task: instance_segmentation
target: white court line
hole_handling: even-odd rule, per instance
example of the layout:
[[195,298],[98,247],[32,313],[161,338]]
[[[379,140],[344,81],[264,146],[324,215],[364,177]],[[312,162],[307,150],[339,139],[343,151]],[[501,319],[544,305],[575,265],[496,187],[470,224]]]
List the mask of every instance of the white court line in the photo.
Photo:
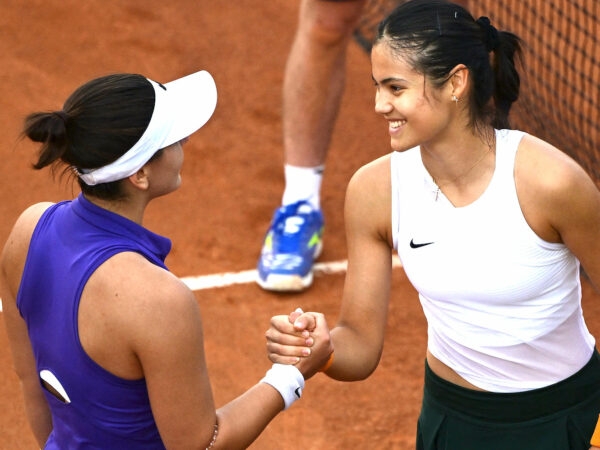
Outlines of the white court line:
[[[256,282],[257,270],[246,270],[244,271],[220,273],[216,274],[188,277],[182,277],[181,279],[192,291],[196,291],[217,288],[225,287],[237,284],[244,284]],[[329,262],[315,263],[314,270],[314,275],[322,275],[344,273],[347,267],[347,260]],[[401,267],[401,263],[395,254],[392,261],[394,267]],[[2,312],[2,304],[0,298],[0,312]]]

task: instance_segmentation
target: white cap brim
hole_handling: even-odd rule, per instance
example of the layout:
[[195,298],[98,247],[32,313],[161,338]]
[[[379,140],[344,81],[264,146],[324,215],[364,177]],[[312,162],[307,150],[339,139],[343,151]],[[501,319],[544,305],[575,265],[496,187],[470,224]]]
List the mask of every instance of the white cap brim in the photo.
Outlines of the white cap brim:
[[213,78],[207,71],[200,71],[164,84],[149,80],[155,91],[155,105],[151,119],[145,131],[137,143],[117,160],[108,165],[79,174],[80,178],[88,185],[92,185],[119,180],[134,174],[159,150],[184,139],[200,129],[210,118],[214,112],[217,102],[217,89]]

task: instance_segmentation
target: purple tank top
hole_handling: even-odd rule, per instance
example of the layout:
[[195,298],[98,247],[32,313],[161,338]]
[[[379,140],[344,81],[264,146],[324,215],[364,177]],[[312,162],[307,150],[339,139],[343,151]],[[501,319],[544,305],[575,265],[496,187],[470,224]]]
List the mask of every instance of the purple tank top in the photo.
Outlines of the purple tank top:
[[138,252],[155,265],[165,268],[164,261],[171,248],[170,240],[158,235],[123,217],[98,207],[79,195],[75,200],[62,202],[52,206],[43,214],[33,233],[17,298],[17,306],[26,321],[39,375],[43,370],[45,380],[50,373],[64,389],[63,396],[70,401],[65,403],[44,389],[52,413],[53,429],[44,449],[164,449],[151,410],[145,380],[125,380],[110,373],[94,362],[84,351],[79,340],[77,317],[81,293],[88,279],[98,266],[115,254],[126,251]]

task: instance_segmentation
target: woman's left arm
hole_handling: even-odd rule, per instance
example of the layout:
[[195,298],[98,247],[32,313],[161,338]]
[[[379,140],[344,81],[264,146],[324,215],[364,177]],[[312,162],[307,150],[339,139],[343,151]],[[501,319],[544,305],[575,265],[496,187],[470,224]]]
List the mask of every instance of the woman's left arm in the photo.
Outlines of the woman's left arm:
[[542,238],[550,242],[563,242],[579,260],[595,288],[600,290],[600,192],[590,177],[579,164],[567,155],[539,139],[527,135],[521,145],[522,149],[517,155],[516,175],[517,191],[526,218],[533,230]]
[[[568,156],[544,142],[529,136],[524,139],[524,150],[519,157],[516,173],[517,187],[520,200],[526,218],[536,233],[545,240],[564,243],[580,261],[586,274],[597,291],[600,287],[600,192],[594,182],[581,166]],[[600,447],[591,445],[590,450],[600,450]]]
[[43,447],[52,429],[52,421],[48,405],[42,391],[36,368],[35,361],[29,339],[26,325],[16,306],[16,297],[31,235],[40,215],[50,204],[42,203],[34,206],[25,211],[18,220],[11,233],[3,250],[0,261],[0,298],[2,298],[3,315],[11,349],[14,369],[19,379],[23,394],[26,412],[30,426],[39,445]]

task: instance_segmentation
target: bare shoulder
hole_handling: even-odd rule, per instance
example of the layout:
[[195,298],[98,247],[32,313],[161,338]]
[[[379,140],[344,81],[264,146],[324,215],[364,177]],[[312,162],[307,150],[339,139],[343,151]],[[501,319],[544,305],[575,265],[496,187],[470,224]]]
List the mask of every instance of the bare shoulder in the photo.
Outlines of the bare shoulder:
[[391,238],[391,186],[390,161],[391,155],[387,154],[363,166],[357,170],[351,179],[347,188],[345,203],[345,213],[346,229],[349,236],[364,233],[375,236],[388,242]]
[[390,164],[391,154],[387,154],[376,159],[360,167],[354,174],[351,179],[351,184],[374,183],[374,184],[383,183],[389,183],[391,177],[390,172]]
[[167,270],[154,264],[138,253],[132,252],[124,252],[116,254],[100,266],[90,279],[87,287],[89,294],[103,298],[108,297],[126,299],[128,314],[134,319],[152,318],[156,315],[160,315],[164,321],[168,316],[172,311],[176,315],[189,311],[190,306],[195,306],[195,297],[188,287],[178,278]]
[[361,167],[355,172],[351,178],[347,188],[346,202],[363,201],[370,202],[379,201],[386,202],[386,196],[389,197],[390,193],[391,177],[390,170],[390,161],[391,155],[388,154],[366,164]]
[[346,202],[367,202],[386,201],[385,196],[389,197],[391,180],[390,169],[390,155],[386,155],[362,166],[356,171],[351,178],[347,188],[346,198]]
[[538,194],[549,194],[554,195],[578,185],[586,184],[591,182],[590,177],[576,161],[564,152],[536,137],[529,135],[525,135],[519,147],[516,160],[515,175],[517,182],[539,190]]
[[201,328],[200,313],[194,294],[184,283],[168,270],[155,265],[140,254],[132,252],[122,252],[108,259],[90,277],[82,294],[79,311],[80,340],[88,355],[107,370],[121,377],[134,379],[146,375],[148,361],[166,360],[165,354],[176,354],[180,348],[188,350],[192,342],[198,343],[201,339]]
[[42,202],[30,206],[22,212],[16,221],[9,236],[8,243],[13,242],[18,239],[30,237],[41,216],[54,203],[46,202]]
[[563,231],[570,222],[576,221],[578,217],[582,220],[588,217],[597,209],[600,199],[597,187],[582,167],[569,155],[546,142],[530,135],[526,135],[520,144],[515,163],[515,181],[520,204],[526,219],[534,231],[543,239],[553,242],[560,242],[564,240]]
[[2,251],[1,266],[13,290],[18,280],[14,280],[22,271],[33,232],[41,216],[54,203],[44,202],[32,205],[22,212],[16,221],[10,233]]

